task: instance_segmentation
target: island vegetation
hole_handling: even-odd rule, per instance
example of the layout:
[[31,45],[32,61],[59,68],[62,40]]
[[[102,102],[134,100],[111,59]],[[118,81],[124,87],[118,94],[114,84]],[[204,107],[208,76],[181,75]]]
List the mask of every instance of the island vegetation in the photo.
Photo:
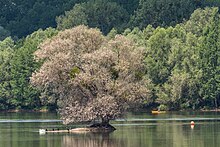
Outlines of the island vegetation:
[[57,110],[66,124],[84,121],[89,122],[100,122],[95,125],[108,125],[110,120],[120,117],[127,111],[133,111],[144,109],[160,108],[166,110],[185,110],[218,109],[220,100],[220,16],[218,7],[220,2],[214,1],[191,0],[185,1],[179,0],[173,1],[135,0],[131,1],[117,0],[75,0],[58,2],[54,0],[44,1],[46,0],[32,1],[20,0],[15,2],[9,1],[0,5],[0,40],[0,110],[38,110],[42,109]]

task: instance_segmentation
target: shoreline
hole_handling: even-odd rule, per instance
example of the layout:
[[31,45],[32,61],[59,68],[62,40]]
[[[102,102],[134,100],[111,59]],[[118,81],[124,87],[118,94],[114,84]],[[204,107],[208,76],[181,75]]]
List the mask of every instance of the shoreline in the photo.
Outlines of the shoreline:
[[220,112],[220,109],[212,109],[208,110],[204,109],[199,110],[202,112]]
[[[39,109],[35,110],[21,109],[11,109],[9,110],[0,110],[0,112],[9,113],[25,112],[56,112],[56,110],[51,110],[53,111],[46,109]],[[191,109],[185,110],[179,110],[169,111],[165,111],[169,113],[170,112],[179,112],[177,111],[182,112],[194,112],[192,111],[197,112],[220,112],[220,111],[219,107],[218,109],[206,109],[190,110]],[[152,110],[147,109],[143,110],[143,109],[139,111],[127,111],[129,112],[138,113],[142,112],[140,113],[144,112],[142,113],[147,112],[151,112]]]
[[57,112],[55,111],[50,111],[46,109],[32,110],[18,109],[12,109],[8,110],[0,110],[0,112],[8,113],[12,113],[23,112]]

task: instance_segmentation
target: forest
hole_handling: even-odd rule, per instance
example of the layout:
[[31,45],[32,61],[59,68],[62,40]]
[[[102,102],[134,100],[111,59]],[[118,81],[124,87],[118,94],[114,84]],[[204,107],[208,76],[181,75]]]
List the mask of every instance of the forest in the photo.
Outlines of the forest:
[[[64,117],[71,112],[73,115],[77,111],[85,111],[92,115],[80,116],[92,121],[94,116],[106,116],[107,120],[116,118],[125,110],[149,109],[158,108],[165,110],[188,110],[215,109],[219,108],[220,102],[220,26],[219,1],[197,0],[102,0],[65,0],[61,1],[53,0],[8,0],[0,3],[0,110],[38,110],[42,109],[55,110],[62,107],[59,111]],[[103,109],[99,115],[94,112],[103,108],[111,110],[107,115]],[[87,106],[92,104],[97,108],[91,108]],[[111,105],[107,107],[103,101]],[[72,123],[66,117],[67,123]],[[79,122],[82,118],[78,117]]]

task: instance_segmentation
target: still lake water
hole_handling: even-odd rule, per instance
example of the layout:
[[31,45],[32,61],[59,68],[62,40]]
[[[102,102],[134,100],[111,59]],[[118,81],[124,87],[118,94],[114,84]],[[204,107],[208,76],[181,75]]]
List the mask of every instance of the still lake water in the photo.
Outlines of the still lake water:
[[[111,133],[90,133],[84,134],[62,133],[48,133],[41,136],[38,131],[41,128],[53,129],[51,128],[64,128],[64,127],[55,113],[0,113],[0,146],[3,147],[216,147],[220,146],[220,112],[170,112],[166,114],[154,115],[149,113],[127,114],[125,119],[119,119],[111,123],[115,126],[117,130]],[[195,121],[195,126],[191,129],[190,122],[191,120]],[[71,127],[81,127],[79,125]]]

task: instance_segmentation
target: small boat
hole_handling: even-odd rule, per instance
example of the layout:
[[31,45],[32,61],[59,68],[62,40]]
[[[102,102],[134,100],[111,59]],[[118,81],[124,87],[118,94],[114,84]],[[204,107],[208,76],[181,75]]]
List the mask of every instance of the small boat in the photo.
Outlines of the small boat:
[[155,110],[151,111],[153,115],[154,114],[162,114],[166,113],[166,111],[162,111]]

